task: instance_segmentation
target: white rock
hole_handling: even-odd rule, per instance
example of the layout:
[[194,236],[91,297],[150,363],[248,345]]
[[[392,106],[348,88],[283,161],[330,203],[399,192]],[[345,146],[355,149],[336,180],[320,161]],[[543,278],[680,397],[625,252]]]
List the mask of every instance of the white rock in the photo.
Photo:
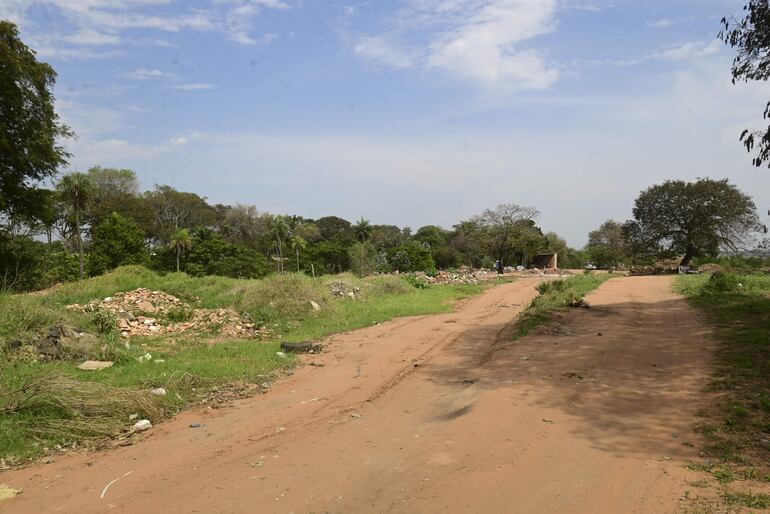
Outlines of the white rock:
[[317,312],[321,310],[321,309],[320,305],[316,302],[311,300],[310,303],[311,306],[313,310]]
[[347,297],[352,298],[350,299],[356,300],[356,296],[354,292],[351,291],[347,293]]
[[133,427],[134,432],[135,431],[144,431],[148,430],[153,427],[150,421],[145,419],[146,420],[141,420],[135,423]]
[[276,351],[276,355],[280,358],[286,358],[286,354],[283,352],[279,352],[281,351],[277,352]]
[[167,392],[165,388],[159,387],[161,388],[157,388],[150,390],[151,394],[158,396],[166,396]]
[[137,419],[138,418],[138,414],[132,414],[129,416],[129,420],[132,421]]

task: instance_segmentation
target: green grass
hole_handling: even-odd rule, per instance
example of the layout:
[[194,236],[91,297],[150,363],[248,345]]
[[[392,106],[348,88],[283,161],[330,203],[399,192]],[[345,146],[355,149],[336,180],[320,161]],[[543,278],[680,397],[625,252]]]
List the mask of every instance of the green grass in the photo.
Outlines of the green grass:
[[607,274],[585,274],[574,276],[569,278],[544,282],[538,286],[540,294],[522,314],[518,323],[516,337],[524,337],[540,326],[546,325],[552,321],[556,313],[569,309],[573,302],[581,300],[589,293],[614,276]]
[[749,491],[726,491],[723,495],[723,500],[727,505],[732,506],[766,510],[764,509],[770,509],[770,495],[763,493],[757,493]]
[[[84,440],[71,435],[32,436],[29,429],[36,424],[49,423],[65,416],[60,410],[37,406],[2,415],[3,392],[13,391],[31,380],[52,373],[86,382],[96,382],[106,387],[145,391],[157,387],[167,387],[168,395],[159,399],[168,416],[214,389],[233,384],[261,384],[295,363],[291,355],[283,358],[276,355],[281,341],[319,340],[331,334],[357,329],[403,316],[433,314],[451,311],[456,301],[481,292],[490,285],[431,286],[425,289],[417,289],[398,277],[386,276],[363,280],[348,274],[315,279],[297,274],[269,277],[262,280],[238,280],[219,277],[192,278],[184,274],[159,275],[143,268],[132,266],[77,284],[67,284],[43,294],[0,296],[0,458],[11,464],[39,455],[55,445],[69,446]],[[178,334],[131,339],[131,349],[125,349],[119,336],[112,334],[99,334],[94,316],[67,309],[66,305],[98,299],[141,287],[176,295],[195,308],[231,308],[270,328],[274,334],[266,341],[223,338],[216,334]],[[111,358],[117,365],[99,372],[83,372],[76,369],[74,360],[39,362],[31,356],[5,350],[12,341],[31,342],[41,338],[53,325],[64,325],[99,336],[103,345],[96,358]],[[358,289],[356,300],[333,295],[329,286],[336,282],[348,289]],[[139,362],[138,357],[151,352],[152,361]],[[317,313],[310,305],[311,299],[322,308]]]
[[766,477],[770,472],[770,275],[738,275],[727,274],[678,277],[676,289],[687,296],[692,304],[705,314],[707,320],[715,329],[720,344],[716,353],[715,370],[708,389],[715,393],[712,405],[702,413],[705,419],[697,427],[702,436],[704,449],[708,455],[734,467],[733,474],[740,478]]

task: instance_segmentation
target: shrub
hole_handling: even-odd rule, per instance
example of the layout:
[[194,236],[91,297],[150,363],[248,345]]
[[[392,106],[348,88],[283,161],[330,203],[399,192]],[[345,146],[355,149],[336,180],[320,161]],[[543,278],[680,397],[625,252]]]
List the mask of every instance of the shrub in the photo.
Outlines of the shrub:
[[96,309],[91,315],[91,322],[100,334],[108,334],[116,332],[118,329],[118,319],[113,313],[105,309]]
[[740,276],[733,273],[716,272],[712,275],[707,284],[706,287],[713,292],[734,292],[740,290],[742,287]]

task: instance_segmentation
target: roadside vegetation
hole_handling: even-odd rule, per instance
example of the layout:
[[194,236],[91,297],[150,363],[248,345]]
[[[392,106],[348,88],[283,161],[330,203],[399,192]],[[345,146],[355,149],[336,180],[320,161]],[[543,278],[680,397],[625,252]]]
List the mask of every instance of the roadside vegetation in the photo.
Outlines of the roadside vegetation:
[[[717,482],[726,486],[732,482],[770,483],[770,364],[770,276],[763,274],[743,274],[718,272],[711,275],[685,276],[679,277],[676,287],[678,291],[686,295],[694,306],[704,313],[708,321],[715,329],[720,345],[717,351],[713,378],[707,389],[714,394],[712,405],[701,413],[702,420],[696,428],[702,436],[706,464],[692,463],[693,469],[709,473]],[[770,495],[745,491],[735,491],[728,487],[723,494],[723,500],[729,505],[737,505],[749,508],[770,508]]]
[[584,301],[585,295],[592,291],[614,276],[606,273],[587,273],[564,279],[546,281],[538,285],[539,296],[534,299],[530,305],[521,315],[517,325],[516,337],[524,337],[539,327],[552,323],[558,313],[574,307],[584,307],[589,305]]
[[[357,329],[402,316],[439,313],[451,310],[455,301],[483,291],[484,285],[447,285],[416,288],[401,277],[387,276],[361,279],[349,274],[312,278],[303,274],[274,275],[260,280],[242,280],[220,277],[191,277],[183,273],[162,275],[138,266],[131,266],[75,284],[65,284],[44,293],[0,296],[0,469],[62,447],[103,442],[107,436],[125,434],[135,418],[157,422],[193,401],[211,403],[241,395],[253,394],[266,387],[277,372],[288,371],[295,362],[291,354],[280,355],[280,343],[316,340],[333,333]],[[262,338],[243,338],[221,335],[216,329],[130,338],[129,347],[100,310],[88,313],[66,307],[76,303],[80,304],[144,287],[176,296],[192,309],[232,309],[266,331]],[[94,345],[65,348],[57,358],[42,358],[36,345],[55,327],[64,327],[76,334],[84,333],[95,336]],[[75,366],[87,359],[113,361],[115,366],[99,371],[81,371]],[[151,389],[164,388],[166,395],[152,395]],[[171,318],[185,316],[172,310]]]

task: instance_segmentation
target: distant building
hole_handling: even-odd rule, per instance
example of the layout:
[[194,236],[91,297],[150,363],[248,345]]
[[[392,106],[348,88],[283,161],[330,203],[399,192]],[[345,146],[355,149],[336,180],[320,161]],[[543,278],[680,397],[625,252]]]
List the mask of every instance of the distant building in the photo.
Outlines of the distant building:
[[558,269],[558,253],[549,253],[547,254],[542,254],[531,257],[530,265],[537,268],[542,269]]

